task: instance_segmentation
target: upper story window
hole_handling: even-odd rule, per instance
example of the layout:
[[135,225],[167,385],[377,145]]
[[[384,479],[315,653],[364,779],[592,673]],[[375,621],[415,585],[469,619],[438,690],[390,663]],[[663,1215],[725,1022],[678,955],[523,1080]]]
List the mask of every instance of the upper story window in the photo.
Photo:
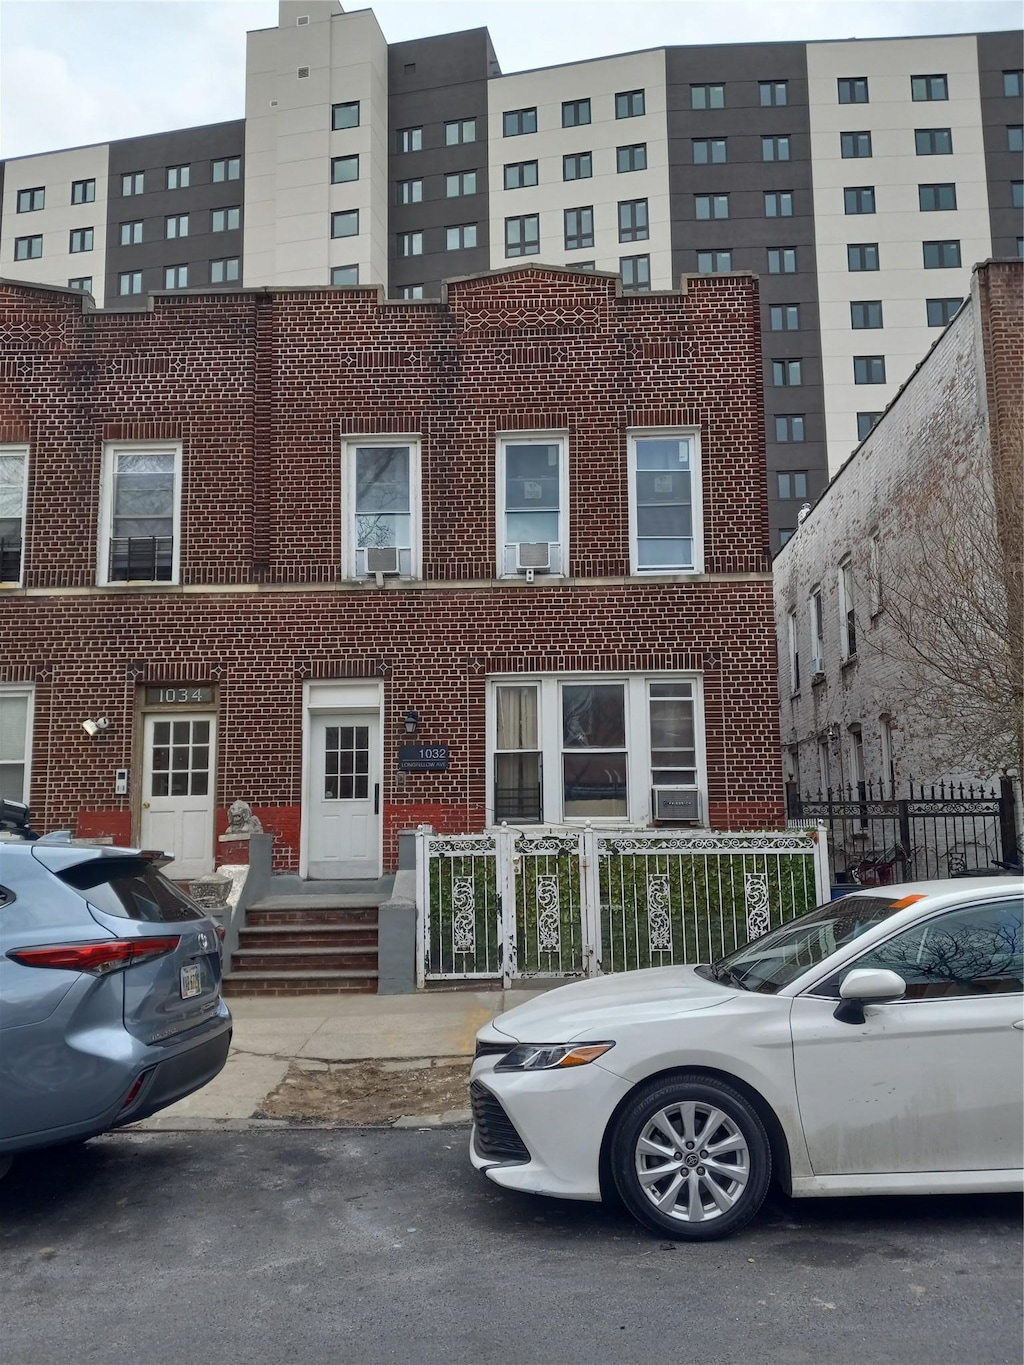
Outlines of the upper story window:
[[649,239],[648,200],[642,199],[629,201],[619,201],[618,209],[619,242],[628,242]]
[[240,261],[238,257],[211,260],[210,265],[210,284],[220,284],[238,282],[240,278]]
[[101,492],[100,537],[96,580],[102,585],[125,581],[178,582],[181,485],[181,446],[176,444],[130,445],[111,442],[105,446]]
[[616,170],[618,174],[646,170],[648,164],[646,143],[616,147]]
[[790,135],[761,136],[762,161],[766,162],[779,161],[789,161],[791,157]]
[[798,330],[800,326],[799,309],[799,304],[782,304],[780,305],[771,305],[769,309],[769,326],[771,331]]
[[1019,180],[1011,181],[1011,200],[1013,208],[1024,208],[1024,181]]
[[188,264],[181,264],[164,267],[164,286],[165,290],[183,289],[188,287]]
[[592,154],[588,152],[563,156],[563,181],[568,181],[592,177]]
[[144,190],[144,171],[123,174],[121,178],[121,195],[127,197],[143,194]]
[[1006,126],[1007,140],[1007,150],[1014,152],[1019,152],[1024,151],[1024,125],[1019,124]]
[[476,247],[478,243],[478,225],[473,223],[446,227],[446,250],[451,251]]
[[846,215],[875,214],[875,190],[873,186],[862,186],[844,188],[844,211]]
[[425,285],[416,283],[418,284],[412,284],[397,286],[395,296],[400,299],[423,299],[425,296]]
[[562,112],[561,116],[563,128],[568,128],[589,125],[591,121],[591,100],[587,99],[564,101],[561,106]]
[[360,123],[360,101],[332,104],[332,114],[331,125],[333,131],[358,127]]
[[240,225],[240,206],[233,206],[225,208],[211,210],[211,232],[220,232],[238,229]]
[[778,274],[797,273],[797,247],[768,248],[768,274]]
[[690,86],[691,104],[691,109],[719,109],[725,107],[725,89],[724,84],[698,84]]
[[806,438],[806,414],[781,414],[774,417],[775,442],[780,443],[803,443]]
[[854,383],[858,385],[877,384],[882,384],[886,382],[885,356],[875,355],[857,356],[853,357],[854,371]]
[[702,194],[694,196],[695,219],[700,220],[729,219],[729,196],[725,194],[713,195]]
[[536,133],[537,129],[537,112],[536,107],[520,109],[503,112],[503,136],[508,137]]
[[504,166],[504,188],[508,190],[536,186],[538,182],[538,161],[523,161],[525,162],[509,163]]
[[696,254],[696,265],[698,273],[727,273],[732,271],[732,251],[727,249],[718,249],[716,250],[698,250]]
[[797,610],[793,608],[787,613],[790,671],[790,693],[799,693],[801,683],[800,672],[799,628]]
[[918,186],[920,211],[949,211],[957,209],[956,183],[943,183],[941,184],[922,184]]
[[946,240],[944,241],[929,241],[923,242],[923,265],[925,269],[958,268],[961,264],[961,250],[959,240]]
[[839,78],[837,82],[839,104],[857,104],[869,102],[869,96],[868,81],[866,77],[857,77],[855,78]]
[[95,202],[96,179],[84,179],[72,182],[71,191],[71,203],[74,205]]
[[915,129],[915,151],[918,156],[933,155],[947,155],[953,152],[951,128],[938,128],[934,129]]
[[623,289],[628,292],[645,292],[651,288],[650,257],[646,255],[624,256],[619,259],[619,271],[622,282]]
[[359,286],[359,268],[357,264],[349,265],[336,266],[331,268],[331,286]]
[[518,434],[500,437],[498,445],[498,475],[499,575],[516,577],[531,567],[557,574],[565,573],[568,562],[568,464],[567,441],[563,436],[540,434],[534,436]]
[[[22,576],[22,561],[27,493],[28,446],[0,445],[0,584],[20,584]],[[3,730],[0,726],[0,746],[3,742]],[[0,794],[8,794],[0,786]]]
[[359,234],[359,209],[345,211],[333,212],[331,216],[331,238],[355,236]]
[[190,164],[181,165],[168,167],[166,173],[166,189],[173,190],[187,188],[190,184]]
[[476,194],[477,190],[477,170],[449,173],[445,176],[446,198],[463,197]]
[[780,359],[771,361],[772,377],[772,383],[774,387],[794,387],[802,385],[802,358]]
[[807,471],[792,470],[777,472],[777,488],[779,500],[793,500],[806,501],[808,496],[808,476]]
[[240,179],[240,173],[241,157],[233,157],[216,159],[211,162],[211,178],[213,183],[218,183]]
[[759,81],[759,103],[761,107],[780,107],[788,105],[788,81]]
[[418,178],[397,182],[397,196],[399,204],[421,203],[423,199],[423,180]]
[[331,158],[331,183],[345,183],[358,181],[360,172],[360,159],[358,154],[343,156]]
[[727,160],[727,138],[718,138],[716,139],[692,139],[692,155],[694,164],[700,165],[707,164],[725,164]]
[[533,214],[505,218],[505,258],[524,256],[539,253],[539,215]]
[[864,440],[882,415],[881,411],[860,411],[856,413],[857,421],[857,432],[859,440]]
[[131,271],[129,272],[121,272],[118,277],[118,292],[120,296],[142,294],[143,280],[142,271]]
[[92,251],[94,242],[94,229],[89,227],[71,230],[69,237],[69,253],[73,254]]
[[119,244],[123,246],[141,243],[143,239],[143,220],[135,220],[128,222],[124,222],[119,225]]
[[849,132],[841,132],[841,158],[846,159],[864,159],[872,157],[872,139],[870,131],[853,131]]
[[883,305],[881,300],[865,300],[861,301],[851,301],[850,305],[851,315],[851,329],[860,330],[881,329],[883,325]]
[[841,653],[844,660],[855,657],[857,653],[855,590],[852,562],[848,556],[839,565],[839,601]]
[[564,244],[566,250],[575,250],[592,247],[594,243],[594,215],[592,206],[575,208],[564,210]]
[[28,804],[30,800],[30,775],[32,740],[34,689],[30,683],[0,685],[0,796]]
[[404,577],[419,577],[420,571],[420,443],[404,438],[382,437],[378,439],[347,443],[345,451],[348,518],[345,525],[347,574],[359,578],[378,573],[399,574]]
[[637,432],[629,434],[631,573],[672,573],[698,571],[702,568],[699,452],[697,434],[684,432]]
[[860,243],[847,245],[848,263],[848,270],[852,272],[875,271],[880,269],[878,243]]
[[17,213],[24,213],[42,210],[45,206],[45,187],[32,188],[19,190],[17,194]]
[[911,76],[911,86],[912,100],[916,102],[931,101],[947,101],[949,97],[948,92],[948,79],[946,74],[937,74],[933,75]]
[[811,589],[809,617],[811,648],[811,674],[824,674],[824,612],[822,592],[819,585]]
[[1024,92],[1024,73],[1020,70],[1003,71],[1003,97],[1020,98]]
[[168,216],[165,220],[165,239],[171,239],[189,236],[189,214],[184,214]]
[[445,145],[450,146],[471,143],[477,141],[477,122],[474,118],[446,122],[444,126],[445,138]]
[[422,231],[402,232],[397,235],[397,256],[402,257],[408,257],[422,255],[424,251],[424,235]]
[[792,191],[773,191],[764,193],[764,216],[770,218],[777,217],[792,217],[794,213],[794,195]]
[[411,127],[399,130],[398,135],[398,152],[403,153],[420,152],[423,148],[423,127]]
[[643,89],[617,93],[615,97],[615,116],[617,120],[622,119],[642,116],[646,113],[645,104],[645,93]]
[[92,276],[88,277],[75,277],[68,280],[68,288],[92,294],[93,282]]
[[15,238],[14,249],[14,260],[18,261],[42,258],[44,237],[40,234]]
[[926,300],[926,315],[928,327],[944,327],[949,323],[959,310],[963,303],[963,298],[940,298]]

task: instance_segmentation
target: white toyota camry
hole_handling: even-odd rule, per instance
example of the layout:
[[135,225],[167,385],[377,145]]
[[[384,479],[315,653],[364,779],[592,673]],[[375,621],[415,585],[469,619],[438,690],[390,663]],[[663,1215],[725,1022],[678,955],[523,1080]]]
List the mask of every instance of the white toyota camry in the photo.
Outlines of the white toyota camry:
[[735,1232],[755,1215],[773,1178],[792,1196],[996,1192],[1020,1189],[1024,1164],[1022,882],[1003,877],[874,887],[823,905],[710,965],[648,969],[574,983],[533,998],[480,1029],[471,1077],[472,1163],[498,1185],[539,1194],[595,1201],[614,1187],[634,1216],[663,1236],[705,1241]]

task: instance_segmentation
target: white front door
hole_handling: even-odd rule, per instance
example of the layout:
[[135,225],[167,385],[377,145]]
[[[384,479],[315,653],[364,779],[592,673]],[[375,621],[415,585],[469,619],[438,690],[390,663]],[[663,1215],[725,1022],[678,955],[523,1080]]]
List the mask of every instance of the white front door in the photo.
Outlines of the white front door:
[[347,711],[311,714],[310,737],[309,788],[307,794],[308,874],[311,878],[370,879],[380,876],[380,810],[379,713]]
[[214,871],[214,818],[215,716],[211,714],[146,714],[144,730],[144,765],[140,833],[142,847],[166,850],[174,854],[174,862],[165,870],[170,877],[181,880],[202,876]]

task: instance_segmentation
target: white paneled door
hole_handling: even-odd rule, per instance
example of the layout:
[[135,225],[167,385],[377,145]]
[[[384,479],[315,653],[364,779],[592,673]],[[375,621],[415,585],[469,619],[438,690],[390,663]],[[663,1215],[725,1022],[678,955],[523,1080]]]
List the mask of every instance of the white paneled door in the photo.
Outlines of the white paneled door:
[[145,718],[144,770],[140,830],[141,846],[173,852],[175,861],[166,869],[168,875],[179,880],[206,875],[214,870],[215,715],[211,714],[148,714]]
[[375,879],[380,873],[380,808],[379,715],[375,712],[345,712],[311,714],[309,780],[307,799],[308,843],[308,875],[312,878]]

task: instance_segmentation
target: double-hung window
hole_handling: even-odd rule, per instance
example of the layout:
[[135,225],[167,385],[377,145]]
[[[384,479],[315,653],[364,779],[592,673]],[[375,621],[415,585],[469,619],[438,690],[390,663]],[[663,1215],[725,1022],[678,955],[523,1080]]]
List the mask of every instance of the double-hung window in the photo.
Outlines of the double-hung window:
[[27,483],[28,448],[24,446],[0,445],[0,584],[17,584],[21,582]]
[[28,804],[30,799],[30,771],[32,746],[34,688],[30,683],[0,684],[0,798]]
[[855,658],[857,651],[855,596],[852,562],[848,557],[839,564],[839,601],[841,653],[844,660]]
[[704,782],[702,696],[698,677],[607,673],[500,677],[492,679],[490,692],[492,780],[488,816],[491,822],[643,821],[651,817],[651,791],[692,792],[689,818],[699,818],[700,804],[696,794]]
[[181,445],[130,445],[112,442],[105,447],[104,457],[97,580],[101,585],[127,581],[178,582],[181,482]]
[[564,573],[568,563],[567,542],[568,461],[567,440],[564,436],[545,434],[527,435],[517,434],[500,437],[498,444],[498,491],[499,575],[518,576],[531,569],[558,574]]
[[378,573],[399,574],[404,577],[419,577],[419,555],[420,458],[418,442],[407,438],[382,437],[360,441],[349,441],[346,447],[346,505],[349,510],[345,524],[347,547],[347,571],[350,576],[361,578]]
[[675,432],[638,432],[629,434],[631,573],[672,573],[699,572],[702,566],[700,481],[698,440],[695,433]]

